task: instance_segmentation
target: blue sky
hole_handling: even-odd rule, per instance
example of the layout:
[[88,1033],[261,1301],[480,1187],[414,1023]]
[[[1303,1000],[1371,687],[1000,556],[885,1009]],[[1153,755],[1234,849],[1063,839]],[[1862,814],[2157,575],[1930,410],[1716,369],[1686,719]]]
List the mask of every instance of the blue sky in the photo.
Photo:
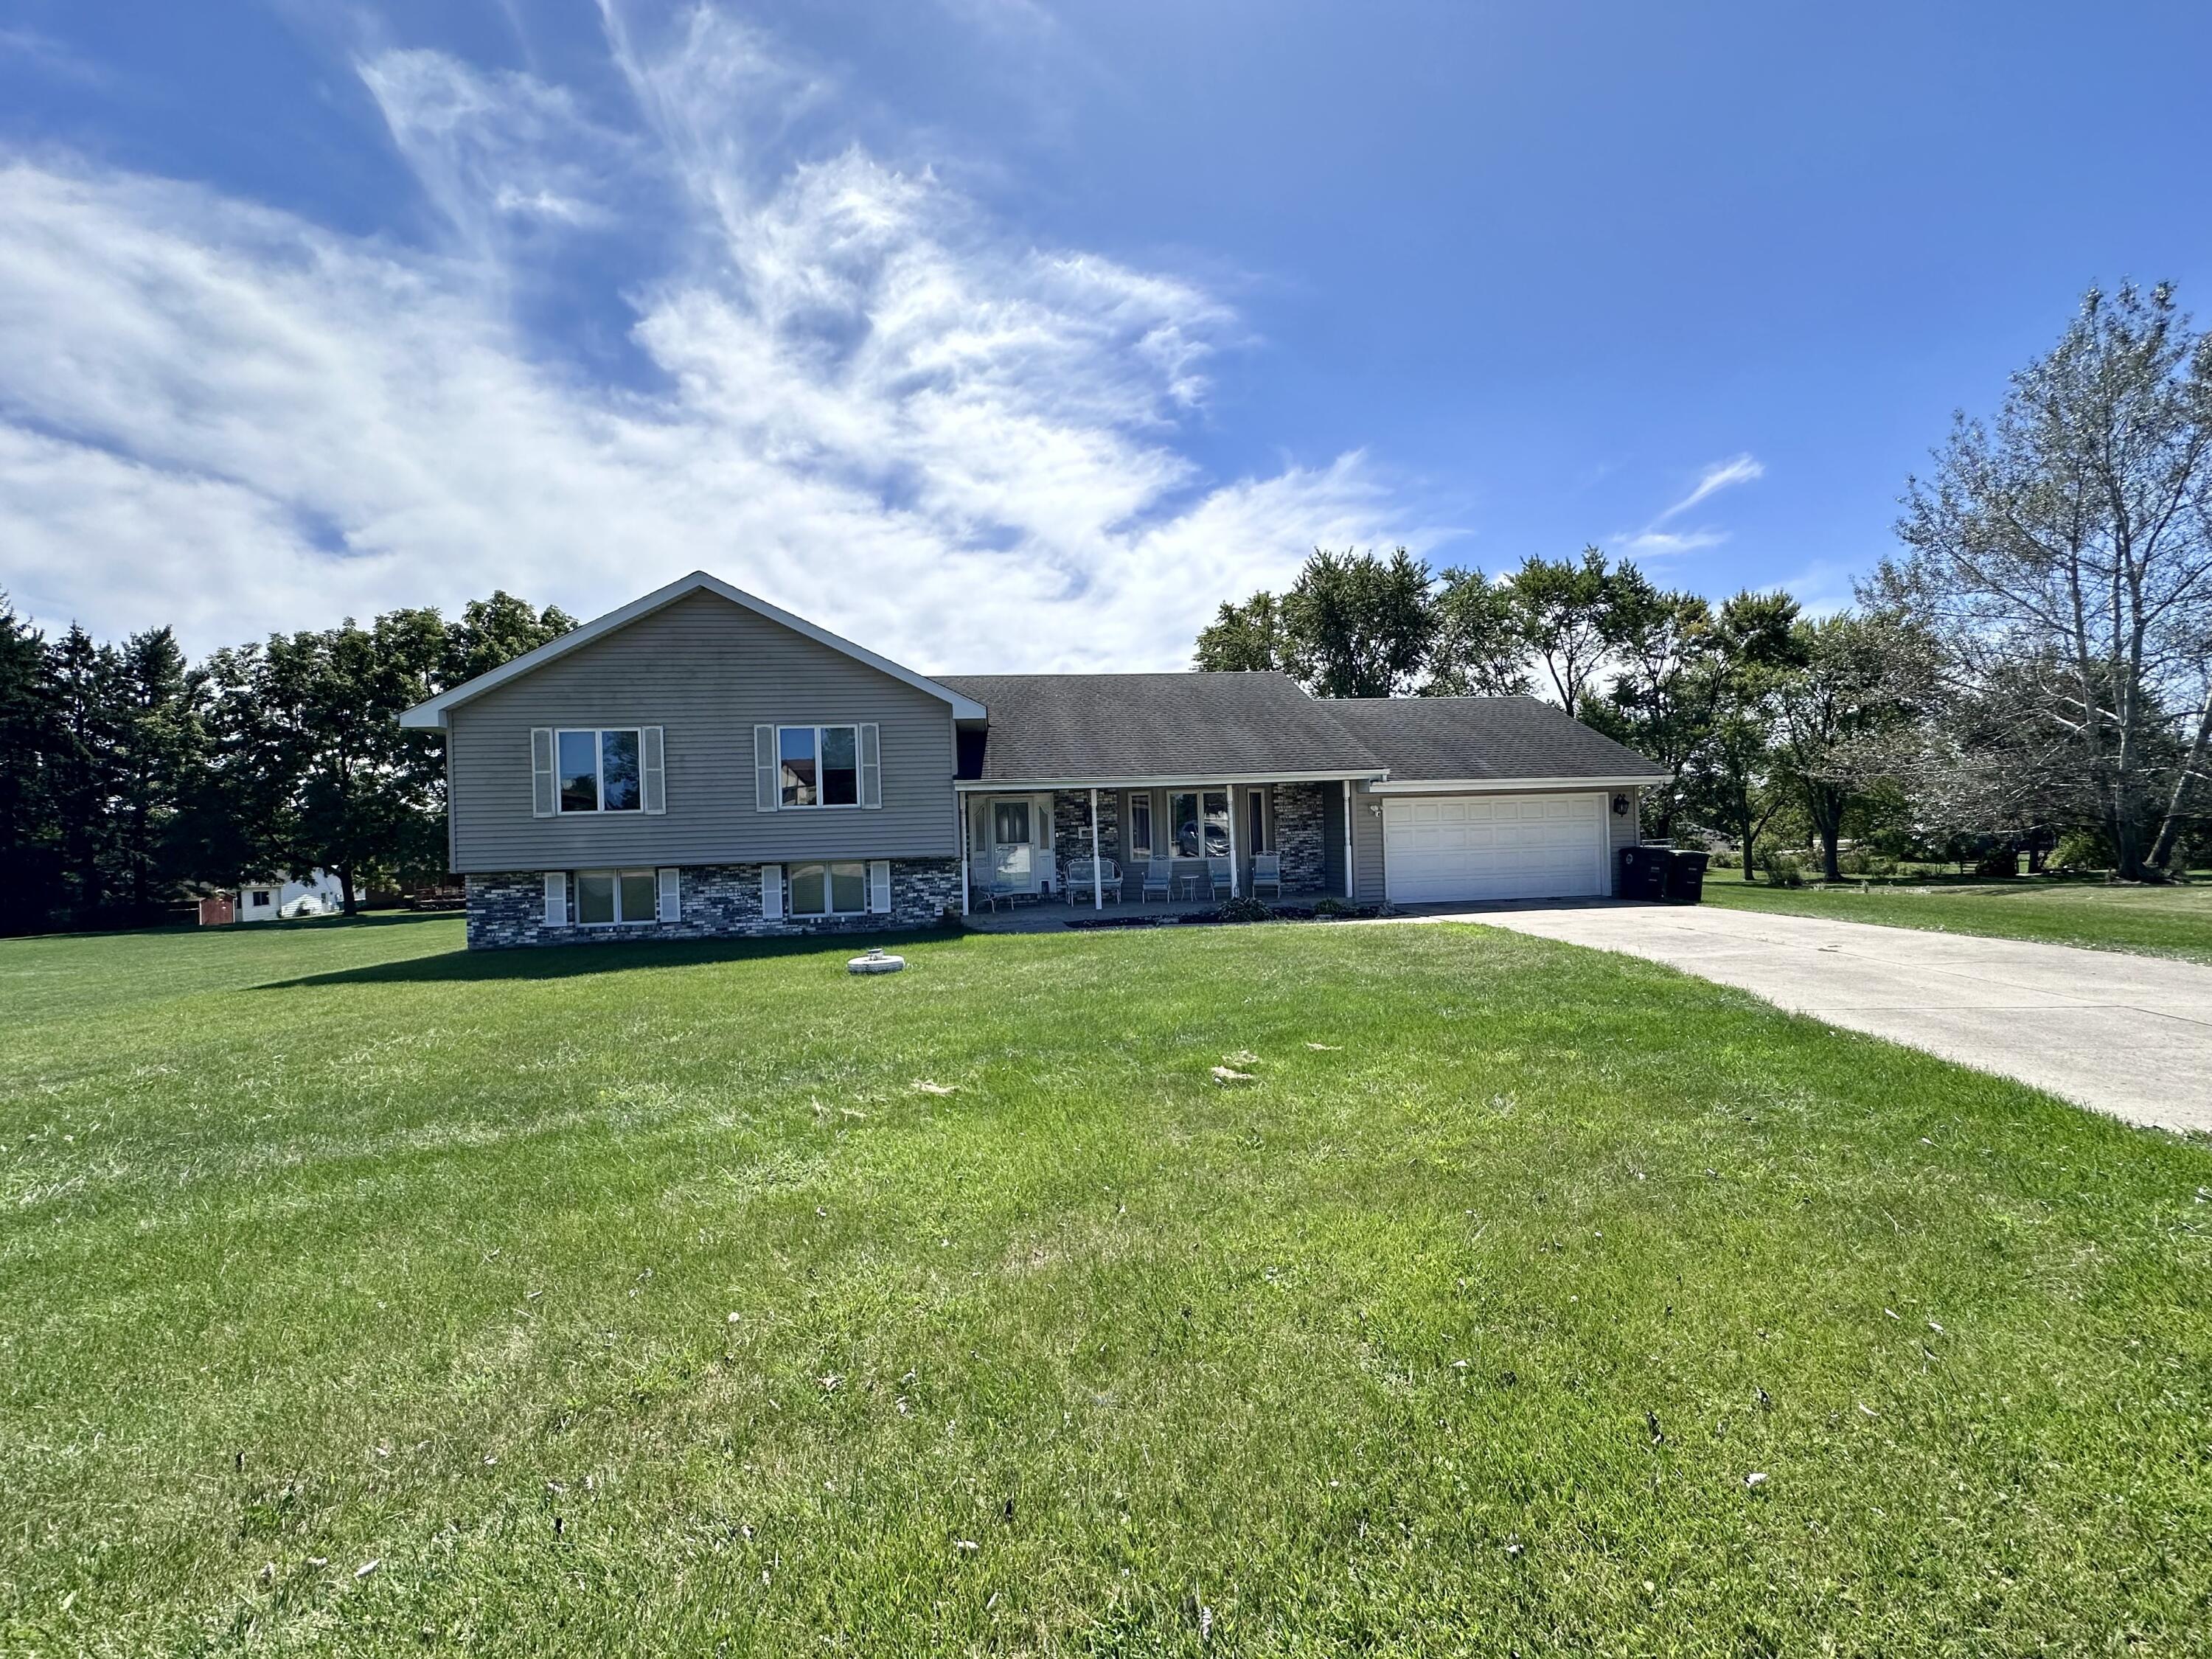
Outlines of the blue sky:
[[203,7],[12,0],[0,6],[0,582],[37,621],[115,632],[168,620],[195,648],[406,603],[456,604],[496,584],[588,614],[700,564],[927,669],[1175,665],[1215,602],[1285,580],[1313,544],[1410,544],[1436,562],[1503,567],[1595,542],[1704,592],[1779,584],[1827,605],[1887,547],[1898,491],[1959,407],[1986,410],[2094,283],[2173,278],[2191,307],[2212,313],[2212,100],[2202,92],[2212,19],[2204,7],[1325,4],[950,0],[743,7],[547,0]]

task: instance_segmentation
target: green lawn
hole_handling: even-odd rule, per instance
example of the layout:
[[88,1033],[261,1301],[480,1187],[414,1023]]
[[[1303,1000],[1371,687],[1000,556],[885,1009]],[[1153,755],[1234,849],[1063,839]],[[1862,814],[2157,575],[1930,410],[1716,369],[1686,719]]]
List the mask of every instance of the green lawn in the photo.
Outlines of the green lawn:
[[2212,881],[2161,886],[2112,886],[2100,879],[2025,878],[2011,883],[1939,882],[1855,884],[1788,889],[1742,882],[1737,871],[1708,871],[1704,889],[1705,901],[1730,908],[1826,917],[1911,928],[2044,941],[2212,963]]
[[848,977],[845,946],[459,954],[457,921],[0,944],[0,1650],[12,1654],[356,1653],[2202,1653],[2212,1597],[2212,1154],[1644,963],[1479,927],[1270,927],[915,941],[903,975]]

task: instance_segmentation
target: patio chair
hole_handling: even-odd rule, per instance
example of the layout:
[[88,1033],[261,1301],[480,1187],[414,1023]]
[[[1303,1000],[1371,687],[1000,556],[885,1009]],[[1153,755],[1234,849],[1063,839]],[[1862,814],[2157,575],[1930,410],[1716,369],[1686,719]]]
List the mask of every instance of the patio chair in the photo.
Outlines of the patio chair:
[[1143,872],[1141,893],[1141,902],[1149,903],[1157,896],[1164,902],[1172,900],[1172,860],[1164,854],[1155,854],[1146,860]]
[[1227,855],[1210,855],[1206,860],[1209,877],[1210,897],[1217,899],[1233,892],[1232,861]]
[[1012,908],[1017,897],[1027,896],[1028,889],[1008,878],[994,873],[989,878],[974,884],[971,893],[971,904],[988,908],[994,913],[1001,902]]
[[1272,896],[1279,898],[1282,895],[1279,854],[1254,854],[1251,861],[1251,893],[1256,898],[1263,888],[1272,890]]
[[1089,902],[1091,890],[1093,861],[1087,858],[1070,858],[1066,862],[1060,898],[1069,905]]

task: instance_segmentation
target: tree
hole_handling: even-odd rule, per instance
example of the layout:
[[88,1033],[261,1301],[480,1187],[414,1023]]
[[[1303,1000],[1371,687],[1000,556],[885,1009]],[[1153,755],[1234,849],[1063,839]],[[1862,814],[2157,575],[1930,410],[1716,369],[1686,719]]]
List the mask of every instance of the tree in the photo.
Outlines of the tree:
[[1690,592],[1660,591],[1632,564],[1624,562],[1609,579],[1604,632],[1619,672],[1601,698],[1586,702],[1584,716],[1589,723],[1668,769],[1669,782],[1644,794],[1645,817],[1656,839],[1669,840],[1686,803],[1682,771],[1708,734],[1717,682],[1706,670],[1716,646],[1714,620],[1708,601]]
[[1311,694],[1324,696],[1389,696],[1407,690],[1428,659],[1437,625],[1428,569],[1401,547],[1389,557],[1316,549],[1291,588],[1279,599],[1262,590],[1242,604],[1224,603],[1198,638],[1194,659],[1199,669],[1218,672],[1279,670],[1293,675]]
[[1274,595],[1262,589],[1241,605],[1225,600],[1218,610],[1215,621],[1200,630],[1196,643],[1194,665],[1200,670],[1212,672],[1245,672],[1282,671],[1286,665],[1281,611]]
[[1956,722],[2004,696],[2032,738],[2062,753],[2087,793],[2123,878],[2142,878],[2165,865],[2205,793],[2208,745],[2212,745],[2212,335],[2191,336],[2166,284],[2145,293],[2130,285],[2109,297],[2094,289],[2053,350],[2018,374],[1990,425],[1959,416],[1930,480],[1911,479],[1898,530],[1907,553],[1882,565],[1862,596],[1871,605],[1921,618],[1934,645]]
[[1687,805],[1735,831],[1742,852],[1742,879],[1751,881],[1756,868],[1758,837],[1791,799],[1780,775],[1775,732],[1780,688],[1787,678],[1802,668],[1805,647],[1797,602],[1786,593],[1744,591],[1725,603],[1716,623],[1711,651],[1698,672],[1706,678],[1707,726],[1702,740],[1684,764],[1683,787]]
[[42,635],[19,618],[3,592],[0,594],[0,933],[31,931],[44,926],[62,901],[50,760],[55,744],[55,696],[47,648]]
[[1580,562],[1528,557],[1510,580],[1510,591],[1522,634],[1545,669],[1559,703],[1571,717],[1577,715],[1612,647],[1612,575],[1605,555],[1595,546],[1585,547]]
[[1776,678],[1773,699],[1778,757],[1782,769],[1798,793],[1821,845],[1825,880],[1839,880],[1838,845],[1845,814],[1869,781],[1869,757],[1881,753],[1880,738],[1909,713],[1893,672],[1901,653],[1885,619],[1844,616],[1797,624],[1803,665]]
[[162,627],[131,635],[116,657],[114,855],[116,881],[135,913],[149,914],[169,894],[180,873],[173,836],[178,803],[187,776],[198,763],[203,741],[194,682],[171,629]]
[[48,653],[55,715],[46,768],[52,781],[56,837],[68,902],[84,922],[97,917],[110,896],[106,877],[112,833],[111,812],[117,793],[117,686],[119,665],[114,647],[96,643],[84,629],[74,624]]
[[1528,650],[1508,586],[1488,578],[1481,569],[1446,568],[1432,600],[1435,626],[1429,660],[1429,678],[1419,689],[1422,696],[1525,696],[1529,689]]
[[1430,571],[1400,546],[1388,560],[1372,554],[1336,553],[1317,549],[1280,603],[1287,667],[1316,696],[1336,697],[1387,697],[1407,691],[1428,658],[1436,625],[1429,595]]
[[[535,611],[526,601],[497,589],[489,599],[467,601],[459,622],[441,624],[434,610],[390,613],[415,618],[408,627],[441,627],[447,641],[434,679],[426,684],[426,696],[487,672],[575,629],[577,619],[554,605]],[[380,618],[380,629],[390,617]]]

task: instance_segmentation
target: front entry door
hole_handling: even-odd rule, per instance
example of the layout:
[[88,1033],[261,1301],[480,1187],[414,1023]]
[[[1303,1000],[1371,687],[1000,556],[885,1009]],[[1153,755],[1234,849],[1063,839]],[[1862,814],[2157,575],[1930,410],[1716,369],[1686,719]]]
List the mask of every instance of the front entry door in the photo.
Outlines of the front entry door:
[[1031,805],[1028,800],[1009,799],[994,801],[991,810],[993,869],[1000,883],[1029,890],[1033,887],[1033,850],[1031,833]]

